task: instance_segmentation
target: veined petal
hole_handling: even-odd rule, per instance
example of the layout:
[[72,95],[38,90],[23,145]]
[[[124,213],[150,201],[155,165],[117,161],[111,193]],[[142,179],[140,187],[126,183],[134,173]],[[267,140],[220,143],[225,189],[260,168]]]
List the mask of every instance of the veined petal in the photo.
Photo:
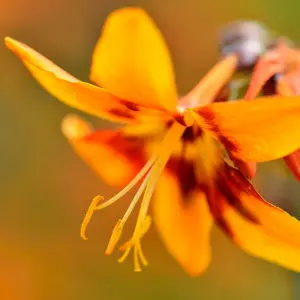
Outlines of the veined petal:
[[28,46],[10,38],[6,38],[5,40],[7,47],[13,51],[23,62],[26,67],[40,84],[50,93],[63,102],[71,106],[83,111],[99,117],[120,122],[134,122],[138,113],[137,109],[132,104],[127,101],[122,100],[103,89],[81,81],[68,73],[40,54]]
[[100,130],[95,132],[88,123],[73,114],[65,117],[62,124],[62,131],[69,141],[76,153],[103,179],[109,184],[116,186],[124,186],[139,172],[145,162],[145,158],[142,149],[143,145],[142,141],[134,138],[127,138],[120,131]]
[[282,266],[295,271],[300,271],[300,222],[279,208],[263,200],[250,183],[236,169],[228,168],[224,175],[222,180],[225,181],[228,189],[227,194],[223,195],[227,200],[218,199],[223,202],[223,224],[225,224],[225,230],[233,240],[237,244],[249,253],[253,255],[276,263]]
[[153,217],[159,233],[166,246],[169,251],[188,273],[195,276],[203,272],[207,267],[211,258],[210,237],[210,233],[212,225],[212,218],[209,211],[205,193],[199,189],[195,189],[188,195],[183,194],[180,185],[179,179],[174,176],[175,175],[166,171],[162,175],[156,187],[156,191],[152,201],[153,205]]
[[142,106],[157,109],[166,109],[170,111],[175,112],[177,100],[177,95],[172,64],[169,52],[164,40],[159,30],[151,19],[142,9],[136,8],[124,8],[114,12],[108,17],[101,36],[94,51],[91,72],[91,80],[108,90],[118,97],[128,100]]
[[197,118],[197,122],[202,126],[212,132],[235,157],[244,161],[255,161],[259,162],[273,160],[284,156],[296,150],[300,145],[300,97],[267,97],[257,99],[254,101],[239,101],[227,103],[217,103],[195,110],[203,118]]

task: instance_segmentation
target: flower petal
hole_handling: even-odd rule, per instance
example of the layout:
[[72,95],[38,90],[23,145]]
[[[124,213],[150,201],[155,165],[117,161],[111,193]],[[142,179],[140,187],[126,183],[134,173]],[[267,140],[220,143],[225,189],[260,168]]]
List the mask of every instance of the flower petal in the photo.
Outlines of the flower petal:
[[254,161],[259,162],[273,160],[284,156],[296,150],[300,145],[300,97],[266,97],[251,101],[241,101],[226,103],[217,103],[195,110],[203,119],[196,117],[199,124],[213,133],[233,155],[235,157],[244,161]]
[[94,51],[91,72],[91,80],[108,90],[118,97],[128,100],[142,106],[157,109],[166,109],[170,111],[175,112],[177,100],[177,96],[172,64],[168,49],[162,36],[155,24],[143,10],[138,8],[124,8],[114,12],[108,17],[101,36]]
[[294,152],[288,155],[283,158],[286,164],[297,180],[300,181],[300,149],[299,149]]
[[31,48],[24,44],[10,38],[6,38],[5,40],[7,47],[13,51],[23,62],[24,64],[39,83],[50,93],[66,104],[96,116],[107,119],[122,122],[134,122],[138,111],[127,101],[121,100],[107,91],[103,89],[81,81],[71,75]]
[[171,172],[165,171],[160,178],[156,188],[156,192],[152,201],[153,205],[153,212],[154,220],[160,235],[166,246],[169,251],[188,273],[194,276],[203,272],[207,267],[211,258],[210,237],[210,233],[212,225],[212,220],[206,200],[205,193],[199,189],[195,189],[188,195],[184,195],[180,187],[180,183],[176,177]]
[[[279,208],[263,200],[250,183],[244,178],[242,174],[235,169],[229,168],[223,175],[222,180],[226,182],[227,188],[226,202],[218,199],[224,203],[223,210],[223,223],[228,227],[224,230],[228,233],[235,243],[252,255],[274,262],[282,266],[295,271],[300,271],[300,222]],[[244,214],[239,213],[244,210]],[[231,200],[235,197],[235,201]]]
[[119,131],[101,130],[103,131],[94,131],[88,123],[74,115],[69,115],[64,118],[62,125],[62,131],[69,141],[76,153],[102,178],[109,184],[116,186],[125,186],[140,170],[145,162],[144,154],[142,149],[143,145],[142,141],[134,138],[127,138]]
[[203,106],[211,103],[217,100],[219,101],[221,100],[216,98],[219,94],[223,98],[225,93],[225,99],[227,100],[229,92],[225,88],[237,67],[238,59],[237,55],[231,55],[224,58],[213,67],[205,76],[187,95],[180,99],[179,106],[182,108],[194,108],[199,106]]

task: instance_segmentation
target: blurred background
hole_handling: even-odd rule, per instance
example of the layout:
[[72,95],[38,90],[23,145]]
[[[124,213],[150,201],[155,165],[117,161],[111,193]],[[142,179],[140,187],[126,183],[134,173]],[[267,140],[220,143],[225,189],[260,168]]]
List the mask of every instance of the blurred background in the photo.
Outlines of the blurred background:
[[[99,193],[109,198],[116,190],[105,185],[72,151],[60,131],[60,122],[64,115],[74,111],[54,99],[35,82],[16,57],[11,54],[2,44],[0,48],[0,134],[1,138],[0,157],[0,232],[1,236],[0,257],[0,300],[70,300],[161,299],[252,299],[279,300],[300,298],[300,276],[269,263],[251,257],[234,246],[216,228],[213,232],[213,260],[207,272],[198,278],[190,278],[167,253],[153,228],[143,241],[146,254],[150,262],[150,266],[141,273],[133,273],[131,258],[121,265],[116,262],[117,256],[108,257],[103,254],[113,226],[130,199],[97,214],[90,224],[88,241],[80,240],[79,231],[81,221],[92,198]],[[287,35],[296,42],[300,44],[299,15],[300,4],[298,0],[279,1],[263,0],[242,1],[234,0],[223,1],[179,0],[166,1],[152,0],[137,1],[105,0],[0,0],[0,37],[11,36],[28,44],[79,78],[88,80],[91,55],[106,16],[113,10],[125,6],[141,6],[152,16],[163,33],[172,53],[176,71],[178,88],[181,94],[187,92],[218,59],[217,46],[217,34],[222,26],[235,19],[254,19],[263,22],[272,29]],[[287,171],[281,161],[260,165],[256,185],[266,199],[273,202],[299,217],[299,203],[300,186]],[[111,127],[109,123],[87,117],[100,128]]]

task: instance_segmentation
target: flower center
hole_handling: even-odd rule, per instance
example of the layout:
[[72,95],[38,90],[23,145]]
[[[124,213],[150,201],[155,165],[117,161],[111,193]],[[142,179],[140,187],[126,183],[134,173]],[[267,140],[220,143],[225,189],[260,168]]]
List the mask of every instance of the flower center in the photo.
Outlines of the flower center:
[[142,198],[139,212],[135,228],[132,236],[128,242],[119,248],[125,252],[118,262],[123,262],[133,248],[134,268],[135,271],[141,271],[140,262],[146,267],[147,263],[141,247],[141,239],[148,230],[151,224],[151,219],[149,215],[147,215],[150,202],[153,195],[156,184],[170,157],[174,148],[179,141],[185,131],[186,127],[176,122],[174,122],[166,134],[157,152],[150,159],[141,170],[127,186],[112,198],[101,204],[99,204],[103,199],[102,195],[95,197],[92,202],[81,225],[81,237],[86,240],[86,229],[95,211],[100,210],[112,204],[121,198],[139,182],[143,177],[144,179],[123,217],[119,219],[113,230],[111,237],[106,250],[106,254],[110,255],[115,248],[121,237],[124,226],[136,205],[140,200]]

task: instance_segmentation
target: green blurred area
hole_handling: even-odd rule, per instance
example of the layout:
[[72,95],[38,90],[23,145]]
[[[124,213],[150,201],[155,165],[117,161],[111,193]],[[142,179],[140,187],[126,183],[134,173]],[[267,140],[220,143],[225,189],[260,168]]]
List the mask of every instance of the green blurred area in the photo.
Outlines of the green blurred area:
[[[213,233],[213,260],[207,272],[199,278],[190,278],[167,253],[153,228],[144,240],[144,248],[151,265],[141,273],[133,273],[131,258],[123,264],[117,264],[117,254],[110,258],[103,254],[114,224],[128,203],[129,197],[120,204],[98,213],[89,226],[89,241],[82,241],[79,236],[80,223],[92,198],[99,193],[109,198],[116,190],[104,185],[72,151],[60,131],[60,123],[64,115],[75,110],[61,104],[43,90],[31,77],[19,61],[2,45],[0,49],[0,66],[1,70],[0,89],[0,134],[2,141],[0,151],[0,228],[1,236],[0,259],[0,300],[56,300],[173,299],[258,299],[271,300],[298,299],[300,295],[300,277],[276,266],[251,257],[239,250],[216,229]],[[169,45],[174,61],[178,88],[181,94],[187,92],[218,59],[216,42],[219,29],[228,22],[238,19],[257,19],[300,44],[299,17],[300,2],[296,0],[274,2],[270,0],[239,1],[235,0],[223,1],[176,0],[170,1],[146,0],[142,1],[92,0],[43,1],[31,0],[0,0],[0,37],[11,36],[28,44],[79,78],[88,80],[91,55],[106,16],[114,9],[125,6],[140,6],[147,10],[157,23]],[[300,186],[286,171],[282,163],[273,162],[260,167],[256,183],[259,189],[267,199],[288,210],[298,216]],[[92,120],[100,128],[110,127],[109,123],[84,116]]]

